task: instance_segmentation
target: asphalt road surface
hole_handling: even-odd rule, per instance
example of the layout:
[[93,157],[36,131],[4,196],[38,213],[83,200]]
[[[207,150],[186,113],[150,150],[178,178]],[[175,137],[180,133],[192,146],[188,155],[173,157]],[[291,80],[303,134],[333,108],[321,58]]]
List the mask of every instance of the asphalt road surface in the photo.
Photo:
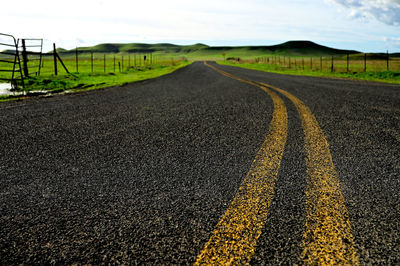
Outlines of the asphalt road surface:
[[2,265],[19,264],[104,264],[207,264],[212,263],[293,264],[333,263],[400,265],[400,86],[356,81],[279,75],[201,62],[197,62],[171,74],[156,79],[102,90],[45,98],[36,98],[0,104],[0,259]]

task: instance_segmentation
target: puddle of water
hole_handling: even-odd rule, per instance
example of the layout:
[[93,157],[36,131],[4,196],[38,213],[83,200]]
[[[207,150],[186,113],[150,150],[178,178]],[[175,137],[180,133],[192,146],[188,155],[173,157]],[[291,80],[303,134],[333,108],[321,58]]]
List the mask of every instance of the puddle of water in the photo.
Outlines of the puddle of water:
[[13,93],[9,90],[11,90],[11,84],[7,83],[0,83],[0,95],[10,95]]
[[20,92],[22,91],[17,92],[13,91],[10,90],[12,89],[11,84],[7,83],[0,83],[0,95],[10,95],[14,96],[31,95],[44,95],[48,94],[48,91],[43,90],[27,91],[29,92],[24,91]]

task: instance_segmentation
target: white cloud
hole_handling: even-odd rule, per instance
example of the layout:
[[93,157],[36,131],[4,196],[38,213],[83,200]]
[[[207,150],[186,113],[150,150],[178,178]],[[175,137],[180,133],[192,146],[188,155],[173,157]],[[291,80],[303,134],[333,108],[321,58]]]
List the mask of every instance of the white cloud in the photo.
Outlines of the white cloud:
[[366,23],[332,11],[332,6],[327,5],[326,1],[338,4],[355,17],[365,18],[376,17],[390,25],[398,25],[400,21],[399,16],[400,0],[393,1],[383,0],[280,0],[204,0],[200,1],[188,0],[154,0],[150,1],[136,0],[71,0],[65,1],[43,0],[19,0],[18,10],[15,10],[15,3],[8,0],[1,4],[4,11],[0,17],[1,32],[10,33],[19,38],[45,38],[50,50],[54,41],[58,47],[71,48],[78,46],[87,46],[107,42],[173,42],[179,44],[191,44],[197,42],[204,42],[208,44],[231,45],[273,44],[294,39],[307,39],[325,44],[332,42],[352,43],[339,48],[363,49],[352,45],[355,43],[381,50],[370,40],[379,40],[380,44],[384,43],[383,36],[398,37],[398,28],[381,23],[374,19]]
[[350,10],[349,14],[352,18],[363,19],[367,19],[374,18],[386,24],[396,26],[400,26],[400,0],[328,0],[337,4]]
[[391,46],[395,47],[400,48],[400,37],[385,37],[383,38],[386,43]]

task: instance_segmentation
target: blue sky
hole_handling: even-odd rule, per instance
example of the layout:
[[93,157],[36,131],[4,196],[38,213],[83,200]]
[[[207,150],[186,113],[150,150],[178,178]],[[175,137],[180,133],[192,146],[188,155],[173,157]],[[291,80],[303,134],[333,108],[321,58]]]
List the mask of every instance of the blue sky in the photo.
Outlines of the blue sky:
[[30,1],[26,0],[18,0],[18,10],[12,0],[2,4],[2,16],[0,16],[0,32],[12,34],[20,38],[32,37],[45,39],[47,48],[55,41],[58,47],[71,48],[78,46],[87,46],[107,42],[121,43],[136,42],[154,43],[163,42],[182,44],[204,43],[210,45],[267,45],[276,44],[290,40],[309,40],[332,47],[358,50],[364,52],[400,52],[400,0],[238,0],[204,0],[200,1],[180,0],[129,1],[125,0],[71,0],[67,1],[47,0]]

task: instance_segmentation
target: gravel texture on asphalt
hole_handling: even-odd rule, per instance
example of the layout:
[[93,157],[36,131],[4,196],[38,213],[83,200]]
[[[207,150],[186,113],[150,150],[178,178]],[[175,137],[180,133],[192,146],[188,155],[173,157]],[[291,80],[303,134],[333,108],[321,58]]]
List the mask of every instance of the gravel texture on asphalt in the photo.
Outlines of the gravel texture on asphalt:
[[[21,264],[123,263],[128,264],[192,264],[208,240],[220,218],[228,207],[266,136],[273,111],[272,100],[261,89],[223,76],[199,62],[156,79],[90,92],[4,103],[0,103],[0,259],[2,265]],[[400,264],[400,124],[400,86],[366,82],[282,75],[213,64],[219,68],[240,77],[267,83],[289,91],[305,103],[315,115],[328,140],[334,163],[340,179],[361,264]],[[303,131],[295,106],[283,96],[289,115],[289,131],[274,198],[251,264],[300,264],[305,220],[305,177],[306,173]]]
[[272,115],[272,101],[265,92],[253,86],[239,83],[221,75],[200,63],[196,63],[169,75],[144,82],[91,92],[0,104],[1,145],[0,158],[0,240],[2,264],[89,263],[96,264],[109,263],[189,264],[194,261],[237,191],[266,135]]
[[[335,166],[339,176],[349,215],[359,260],[361,265],[372,264],[400,265],[400,118],[400,86],[381,83],[285,75],[269,73],[215,64],[218,68],[240,77],[269,84],[288,91],[303,101],[311,110],[316,117],[327,138]],[[289,100],[285,99],[288,107],[289,117],[289,133],[286,153],[283,159],[280,179],[276,188],[277,195],[269,217],[263,233],[259,240],[256,254],[253,258],[254,263],[276,263],[280,262],[297,263],[300,259],[298,251],[300,240],[298,235],[303,229],[304,217],[300,215],[304,208],[303,196],[305,188],[305,166],[301,162],[304,156],[304,144],[300,121],[297,112]]]

